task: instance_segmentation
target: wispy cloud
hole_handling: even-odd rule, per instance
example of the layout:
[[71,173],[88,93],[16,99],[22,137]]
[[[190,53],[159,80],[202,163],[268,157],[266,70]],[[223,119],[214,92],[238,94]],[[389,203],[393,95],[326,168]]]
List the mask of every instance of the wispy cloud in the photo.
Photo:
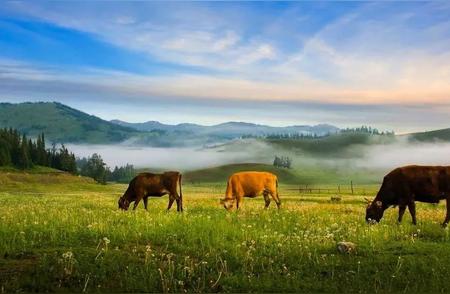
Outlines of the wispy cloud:
[[[143,53],[146,59],[161,63],[156,70],[141,72],[88,67],[80,63],[76,68],[53,67],[43,64],[1,61],[0,79],[10,92],[3,89],[4,94],[15,92],[25,93],[27,89],[56,94],[65,87],[92,94],[97,90],[105,97],[120,96],[143,101],[160,97],[194,100],[253,101],[311,103],[338,105],[378,105],[386,107],[397,106],[428,105],[429,111],[436,111],[435,105],[448,105],[450,100],[450,23],[448,19],[450,11],[444,3],[344,3],[312,4],[298,3],[282,5],[254,3],[157,3],[139,2],[106,4],[99,2],[8,2],[0,10],[0,17],[13,17],[40,21],[86,33],[92,37],[127,51]],[[179,70],[168,73],[162,70],[166,66],[183,66]]]

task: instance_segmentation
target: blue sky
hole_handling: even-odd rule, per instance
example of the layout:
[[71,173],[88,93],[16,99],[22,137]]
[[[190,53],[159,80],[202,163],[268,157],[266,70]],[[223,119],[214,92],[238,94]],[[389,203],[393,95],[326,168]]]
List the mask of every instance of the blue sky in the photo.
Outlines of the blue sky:
[[401,132],[450,127],[450,6],[447,1],[417,2],[186,2],[61,1],[5,1],[0,9],[0,100],[13,102],[28,101],[59,101],[106,119],[116,118],[134,122],[152,120],[170,123],[190,122],[212,124],[233,120],[280,125],[330,123],[343,127],[369,124],[382,129],[391,129]]

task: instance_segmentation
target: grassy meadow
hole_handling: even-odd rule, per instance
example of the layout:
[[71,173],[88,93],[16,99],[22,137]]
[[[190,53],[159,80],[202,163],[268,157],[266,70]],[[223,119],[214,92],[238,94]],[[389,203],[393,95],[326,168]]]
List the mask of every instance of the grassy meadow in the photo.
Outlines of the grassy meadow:
[[[401,226],[396,223],[397,209],[389,209],[379,225],[368,226],[364,220],[365,205],[361,194],[375,195],[378,185],[358,186],[353,196],[344,191],[340,202],[330,202],[333,193],[300,194],[295,186],[281,184],[282,210],[277,210],[274,203],[265,211],[263,198],[245,199],[243,208],[238,212],[227,212],[218,203],[225,190],[225,183],[186,183],[183,188],[185,212],[179,215],[174,208],[166,212],[168,197],[150,199],[148,212],[141,203],[137,211],[122,212],[117,209],[117,198],[125,191],[126,185],[99,185],[87,179],[54,172],[19,173],[3,169],[0,173],[0,292],[229,292],[440,292],[448,291],[448,278],[450,271],[450,246],[449,231],[440,227],[444,214],[444,203],[437,206],[417,203],[418,226],[413,226],[407,213]],[[356,243],[356,251],[349,254],[338,252],[336,245],[340,240]]]

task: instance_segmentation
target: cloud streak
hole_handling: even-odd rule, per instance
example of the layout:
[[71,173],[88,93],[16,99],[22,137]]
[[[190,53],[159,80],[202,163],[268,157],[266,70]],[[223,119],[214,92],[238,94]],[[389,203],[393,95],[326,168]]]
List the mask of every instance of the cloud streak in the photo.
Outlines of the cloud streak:
[[[450,87],[450,23],[448,19],[450,11],[446,5],[431,3],[419,5],[415,3],[348,3],[337,6],[332,3],[325,5],[296,3],[279,7],[250,3],[219,3],[215,4],[191,3],[116,3],[109,5],[99,2],[72,2],[68,3],[48,2],[8,2],[0,11],[0,18],[13,17],[44,22],[85,33],[92,37],[127,51],[143,53],[146,59],[160,62],[162,66],[143,72],[105,69],[81,64],[71,68],[5,59],[1,60],[0,80],[4,86],[0,93],[9,97],[32,93],[67,96],[69,90],[94,96],[101,94],[103,99],[120,96],[133,100],[170,99],[174,97],[188,102],[193,100],[252,101],[290,103],[314,103],[336,105],[379,105],[384,107],[426,105],[429,113],[433,113],[439,104],[448,110]],[[168,73],[161,69],[168,65],[181,67]],[[447,119],[439,124],[450,123]]]

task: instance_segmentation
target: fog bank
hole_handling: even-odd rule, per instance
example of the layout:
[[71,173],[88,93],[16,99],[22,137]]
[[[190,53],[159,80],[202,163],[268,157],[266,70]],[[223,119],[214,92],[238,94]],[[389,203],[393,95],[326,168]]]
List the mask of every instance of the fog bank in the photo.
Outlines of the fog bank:
[[354,145],[341,152],[351,156],[342,157],[327,155],[317,156],[291,149],[275,148],[271,145],[257,140],[239,140],[212,148],[170,148],[146,147],[135,147],[127,145],[80,145],[70,144],[66,146],[78,157],[86,157],[96,153],[100,154],[109,167],[120,166],[130,163],[139,168],[174,169],[184,171],[235,163],[272,163],[275,155],[282,156],[288,156],[292,158],[294,168],[298,169],[307,168],[307,166],[319,166],[346,169],[371,169],[385,171],[401,166],[414,164],[423,165],[450,165],[450,143],[410,143],[401,141],[392,144],[364,145]]
[[147,147],[138,147],[123,145],[84,145],[68,144],[67,147],[70,151],[74,152],[77,157],[86,157],[90,156],[94,153],[99,153],[107,165],[111,167],[132,164],[137,168],[174,169],[184,171],[227,164],[247,162],[260,163],[270,163],[273,159],[271,154],[269,145],[257,142],[253,142],[250,146],[241,150],[236,150],[228,151],[224,148],[219,147],[213,148],[169,148]]
[[450,143],[416,143],[400,142],[400,143],[384,145],[376,145],[364,147],[364,158],[355,161],[355,166],[360,167],[380,169],[390,169],[401,166],[414,164],[421,165],[450,165]]

